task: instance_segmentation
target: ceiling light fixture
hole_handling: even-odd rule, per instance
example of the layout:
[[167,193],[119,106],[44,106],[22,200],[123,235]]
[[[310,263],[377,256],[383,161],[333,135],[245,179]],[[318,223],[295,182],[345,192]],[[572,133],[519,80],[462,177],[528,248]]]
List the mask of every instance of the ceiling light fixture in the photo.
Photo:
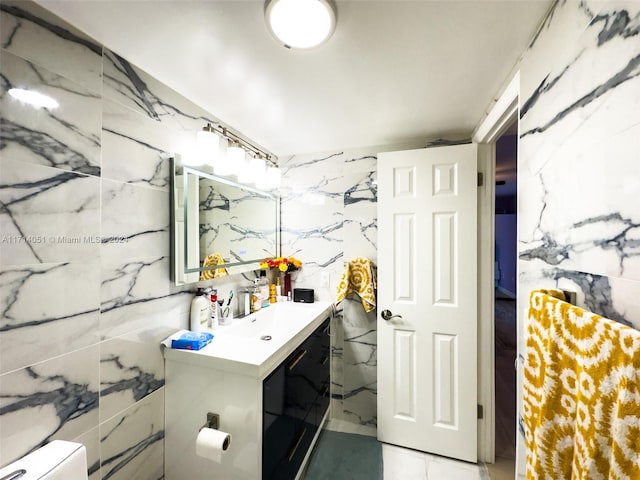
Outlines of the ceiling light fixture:
[[317,46],[329,39],[335,29],[336,21],[336,11],[332,0],[268,0],[265,4],[265,17],[268,28],[271,32],[286,48],[305,49]]

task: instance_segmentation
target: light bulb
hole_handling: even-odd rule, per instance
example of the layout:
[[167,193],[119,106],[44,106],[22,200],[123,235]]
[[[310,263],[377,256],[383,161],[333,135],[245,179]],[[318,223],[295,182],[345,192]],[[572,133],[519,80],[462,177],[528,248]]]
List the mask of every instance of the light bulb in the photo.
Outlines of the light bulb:
[[215,168],[218,159],[219,143],[219,138],[209,122],[202,130],[197,132],[196,145],[201,164],[207,164]]
[[253,181],[257,184],[265,179],[266,181],[266,162],[262,157],[258,155],[250,160],[250,169],[252,173],[253,177]]
[[230,161],[227,153],[228,149],[228,140],[226,137],[222,137],[219,143],[218,159],[214,168],[214,174],[221,176],[226,176],[234,174],[232,163]]
[[251,168],[253,159],[250,153],[246,153],[246,154],[241,163],[237,173],[238,182],[246,184],[253,183],[255,179],[254,173]]
[[266,173],[266,178],[267,188],[276,189],[280,188],[281,184],[281,170],[276,166],[268,166]]
[[227,161],[232,174],[238,175],[244,167],[245,156],[245,152],[238,142],[232,140],[229,144],[227,151]]

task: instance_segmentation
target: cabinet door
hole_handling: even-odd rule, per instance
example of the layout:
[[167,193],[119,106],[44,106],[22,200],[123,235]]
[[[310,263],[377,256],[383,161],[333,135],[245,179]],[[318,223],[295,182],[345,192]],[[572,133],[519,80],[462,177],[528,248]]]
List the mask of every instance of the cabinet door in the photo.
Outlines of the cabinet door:
[[316,378],[317,374],[317,368],[320,351],[316,338],[313,335],[303,343],[285,363],[286,367],[286,390],[285,407],[287,414],[302,421],[306,416],[318,394],[318,387]]
[[298,430],[298,419],[294,418],[287,414],[285,407],[286,375],[286,364],[282,364],[263,382],[263,442],[262,461],[263,479],[273,479],[276,469],[283,458],[287,455],[291,445],[294,441]]
[[330,352],[329,319],[322,323],[263,383],[263,480],[290,480],[294,479],[309,448],[322,419],[329,405],[330,369]]

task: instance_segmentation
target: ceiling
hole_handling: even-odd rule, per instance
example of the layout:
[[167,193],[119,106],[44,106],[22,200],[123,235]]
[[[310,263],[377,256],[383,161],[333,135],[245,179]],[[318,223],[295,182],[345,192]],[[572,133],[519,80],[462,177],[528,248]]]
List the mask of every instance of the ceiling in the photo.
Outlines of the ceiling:
[[552,0],[507,0],[337,1],[337,27],[329,42],[312,50],[289,50],[278,44],[265,27],[263,1],[243,0],[226,1],[152,0],[133,1],[37,0],[41,4],[185,96],[245,136],[278,156],[339,150],[344,148],[422,142],[444,137],[461,138],[469,136],[534,35]]

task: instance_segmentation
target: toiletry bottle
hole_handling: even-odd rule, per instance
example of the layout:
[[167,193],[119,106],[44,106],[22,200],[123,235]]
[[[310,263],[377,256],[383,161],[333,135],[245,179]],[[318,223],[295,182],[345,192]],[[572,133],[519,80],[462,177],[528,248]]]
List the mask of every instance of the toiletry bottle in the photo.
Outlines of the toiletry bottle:
[[219,325],[229,325],[230,323],[231,318],[229,316],[225,315],[224,299],[223,298],[219,298],[217,302]]
[[210,304],[209,300],[205,295],[204,289],[198,288],[196,295],[192,300],[190,311],[190,330],[198,332],[206,329],[208,323],[210,318]]
[[260,294],[259,282],[259,278],[254,279],[254,286],[252,290],[251,297],[251,314],[261,309],[262,305],[262,300]]
[[241,293],[243,298],[243,313],[245,316],[250,314],[252,310],[252,304],[251,300],[252,294],[252,288],[248,287],[242,290],[241,289]]
[[276,278],[276,297],[280,297],[282,294],[281,281],[279,273],[278,276]]
[[214,329],[218,328],[219,324],[219,309],[217,295],[217,290],[213,289],[210,294],[210,305],[211,309],[209,326]]
[[275,284],[271,284],[270,286],[269,284],[269,303],[272,304],[277,302],[276,293],[276,286]]

